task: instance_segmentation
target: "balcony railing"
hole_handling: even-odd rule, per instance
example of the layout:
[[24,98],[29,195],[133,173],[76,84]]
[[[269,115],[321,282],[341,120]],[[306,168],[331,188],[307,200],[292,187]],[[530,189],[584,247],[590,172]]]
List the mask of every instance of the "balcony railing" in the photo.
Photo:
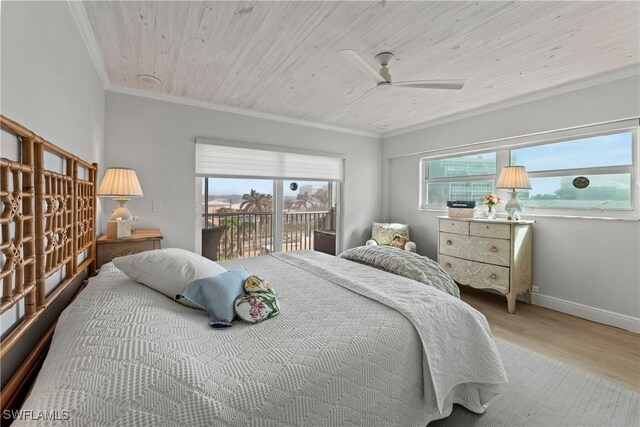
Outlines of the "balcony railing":
[[[273,226],[273,214],[269,212],[235,212],[231,213],[210,213],[202,215],[204,228],[223,226],[227,227],[218,245],[218,260],[244,258],[267,254],[274,251]],[[314,231],[326,229],[332,222],[331,211],[321,211],[317,212],[285,212],[283,218],[282,251],[314,250]]]

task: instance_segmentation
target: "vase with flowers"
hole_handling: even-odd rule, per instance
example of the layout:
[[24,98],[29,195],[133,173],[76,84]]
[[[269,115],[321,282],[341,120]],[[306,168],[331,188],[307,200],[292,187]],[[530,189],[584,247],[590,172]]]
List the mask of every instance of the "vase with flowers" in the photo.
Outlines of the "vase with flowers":
[[487,219],[491,220],[495,220],[496,214],[495,206],[502,202],[502,198],[497,195],[493,194],[487,194],[482,198],[481,203],[488,206]]

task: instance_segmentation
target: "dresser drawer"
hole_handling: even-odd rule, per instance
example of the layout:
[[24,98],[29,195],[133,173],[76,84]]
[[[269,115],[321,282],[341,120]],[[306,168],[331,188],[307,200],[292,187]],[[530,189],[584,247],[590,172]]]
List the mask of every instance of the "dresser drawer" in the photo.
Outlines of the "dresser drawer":
[[470,229],[469,234],[473,236],[487,237],[491,238],[506,239],[511,239],[511,226],[508,224],[502,224],[479,222],[470,223]]
[[440,232],[439,240],[439,251],[441,254],[468,259],[475,261],[506,266],[510,266],[510,240],[488,238],[473,236],[465,236],[456,234]]
[[442,219],[439,224],[439,229],[441,232],[456,233],[454,234],[469,235],[469,222],[465,221],[448,220]]
[[505,267],[471,261],[443,255],[439,255],[439,263],[457,283],[483,289],[487,288],[496,290],[504,294],[509,293],[509,279],[510,269]]

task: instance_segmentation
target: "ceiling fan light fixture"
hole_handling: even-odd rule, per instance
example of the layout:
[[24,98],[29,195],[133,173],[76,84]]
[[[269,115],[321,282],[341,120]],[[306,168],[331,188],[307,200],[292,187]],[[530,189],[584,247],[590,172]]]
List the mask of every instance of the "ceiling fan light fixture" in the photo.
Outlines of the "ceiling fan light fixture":
[[153,75],[145,74],[139,74],[136,76],[138,80],[144,83],[157,84],[162,83],[161,79]]

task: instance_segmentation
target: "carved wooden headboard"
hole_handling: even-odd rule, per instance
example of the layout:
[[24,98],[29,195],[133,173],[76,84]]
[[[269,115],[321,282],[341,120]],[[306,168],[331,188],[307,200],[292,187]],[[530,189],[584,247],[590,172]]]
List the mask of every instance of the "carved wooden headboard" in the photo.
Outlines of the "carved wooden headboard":
[[[17,143],[16,159],[0,158],[0,196],[2,203],[0,257],[1,264],[2,296],[0,303],[2,317],[8,316],[10,320],[3,319],[3,334],[0,346],[0,362],[5,362],[5,357],[28,333],[30,329],[65,290],[80,277],[93,272],[95,268],[95,233],[97,164],[91,164],[52,144],[16,122],[0,115],[0,123],[4,136],[13,135]],[[3,409],[24,381],[25,369],[18,369],[2,389]],[[50,339],[53,328],[48,333]]]

